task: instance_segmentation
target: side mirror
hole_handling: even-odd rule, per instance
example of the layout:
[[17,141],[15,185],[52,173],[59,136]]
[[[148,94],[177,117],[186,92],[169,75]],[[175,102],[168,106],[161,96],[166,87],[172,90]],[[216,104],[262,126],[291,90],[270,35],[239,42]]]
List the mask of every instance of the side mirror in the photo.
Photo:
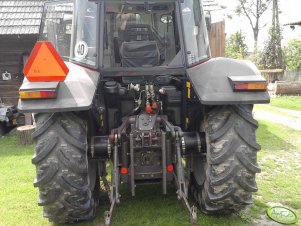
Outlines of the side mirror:
[[161,22],[165,24],[172,23],[173,19],[174,18],[170,15],[162,15],[160,19]]
[[205,15],[206,26],[208,31],[212,30],[211,29],[211,14],[208,10]]

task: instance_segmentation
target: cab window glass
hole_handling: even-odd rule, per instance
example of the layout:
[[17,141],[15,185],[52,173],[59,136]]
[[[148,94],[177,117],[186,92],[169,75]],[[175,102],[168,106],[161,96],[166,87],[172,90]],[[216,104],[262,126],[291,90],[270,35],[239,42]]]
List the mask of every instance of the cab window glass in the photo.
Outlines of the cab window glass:
[[[172,65],[176,56],[180,49],[178,34],[174,28],[176,27],[174,13],[175,7],[173,2],[163,2],[146,4],[142,2],[136,2],[107,2],[105,6],[105,32],[104,51],[103,66],[107,68],[118,67],[144,67],[167,66]],[[164,18],[168,18],[168,20],[164,20]]]
[[84,1],[80,0],[76,0],[76,6],[75,11],[77,12],[74,21],[74,32],[72,54],[72,59],[81,63],[86,64],[93,66],[96,66],[97,58],[98,57],[97,52],[96,38],[97,26],[97,5],[93,2]]
[[50,41],[56,49],[60,55],[62,57],[66,59],[70,59],[71,42],[71,38],[73,22],[73,3],[68,3],[46,3],[42,19],[39,40],[42,41]]
[[181,11],[183,20],[184,34],[186,49],[186,53],[188,65],[192,65],[197,63],[210,56],[210,51],[208,37],[207,32],[204,15],[202,13],[202,6],[198,0],[185,0],[181,5]]

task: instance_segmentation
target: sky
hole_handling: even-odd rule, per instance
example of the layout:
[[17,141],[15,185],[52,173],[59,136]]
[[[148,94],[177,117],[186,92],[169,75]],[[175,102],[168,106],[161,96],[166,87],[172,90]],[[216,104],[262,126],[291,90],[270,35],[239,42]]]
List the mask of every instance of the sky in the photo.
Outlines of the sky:
[[[301,39],[301,26],[296,26],[296,29],[294,31],[288,26],[284,26],[282,25],[291,22],[301,21],[301,0],[279,0],[279,7],[281,12],[279,16],[280,22],[281,23],[283,40],[282,41],[283,45],[286,45],[289,40],[295,38]],[[251,27],[246,17],[242,16],[235,16],[231,19],[227,18],[226,14],[233,14],[233,11],[236,7],[238,5],[237,0],[216,0],[220,5],[228,7],[224,12],[225,16],[224,17],[226,21],[226,32],[228,37],[237,31],[241,31],[246,37],[246,43],[249,47],[249,51],[252,51],[253,47],[253,35]],[[259,47],[263,47],[264,42],[267,38],[268,34],[268,29],[271,25],[272,17],[272,11],[271,4],[269,9],[263,14],[261,22],[262,27],[266,25],[259,33]]]

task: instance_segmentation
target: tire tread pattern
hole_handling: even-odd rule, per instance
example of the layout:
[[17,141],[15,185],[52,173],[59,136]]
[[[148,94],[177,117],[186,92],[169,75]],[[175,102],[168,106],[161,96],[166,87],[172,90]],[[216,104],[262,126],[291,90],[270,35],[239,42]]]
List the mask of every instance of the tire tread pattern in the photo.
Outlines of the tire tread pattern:
[[255,180],[255,175],[261,171],[257,163],[256,154],[261,149],[260,145],[256,143],[255,131],[258,127],[258,123],[252,116],[252,105],[239,105],[237,106],[221,106],[213,108],[208,113],[205,125],[205,129],[207,133],[207,163],[205,167],[206,174],[204,183],[202,185],[196,184],[196,179],[192,180],[193,190],[197,190],[198,194],[198,202],[204,212],[211,214],[220,214],[229,213],[242,209],[247,205],[252,203],[252,192],[257,192],[257,186]]
[[95,202],[92,189],[89,185],[88,166],[88,161],[86,153],[87,143],[85,122],[73,113],[70,112],[66,113],[59,113],[49,114],[45,113],[35,115],[36,129],[32,136],[36,142],[35,154],[31,162],[36,165],[37,176],[33,185],[39,188],[40,193],[38,200],[38,204],[43,207],[43,216],[48,218],[50,222],[61,223],[72,223],[84,220],[89,220],[95,218]]

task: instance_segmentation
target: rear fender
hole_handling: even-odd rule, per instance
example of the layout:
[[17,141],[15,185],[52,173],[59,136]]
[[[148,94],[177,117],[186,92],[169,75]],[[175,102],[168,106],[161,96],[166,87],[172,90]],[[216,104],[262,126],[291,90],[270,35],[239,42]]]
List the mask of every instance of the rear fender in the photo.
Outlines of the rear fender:
[[245,104],[268,103],[270,102],[270,98],[267,91],[256,91],[234,92],[229,77],[233,77],[238,76],[241,78],[245,77],[249,79],[253,77],[256,78],[263,79],[259,71],[253,63],[249,61],[237,60],[226,58],[214,58],[202,64],[196,66],[192,68],[187,69],[187,74],[189,78],[193,88],[201,103],[207,105],[215,105],[238,104]]
[[[100,76],[99,72],[84,68],[75,64],[66,62],[69,69],[69,73],[66,78],[64,82],[60,82],[57,91],[57,97],[54,99],[32,100],[23,100],[19,99],[18,107],[19,111],[24,113],[29,112],[33,113],[48,112],[54,112],[75,111],[86,110],[90,109],[93,101],[94,96],[96,92]],[[41,89],[48,85],[43,82],[35,83],[34,86],[37,90],[41,85]],[[29,81],[25,78],[21,88],[31,85]]]

